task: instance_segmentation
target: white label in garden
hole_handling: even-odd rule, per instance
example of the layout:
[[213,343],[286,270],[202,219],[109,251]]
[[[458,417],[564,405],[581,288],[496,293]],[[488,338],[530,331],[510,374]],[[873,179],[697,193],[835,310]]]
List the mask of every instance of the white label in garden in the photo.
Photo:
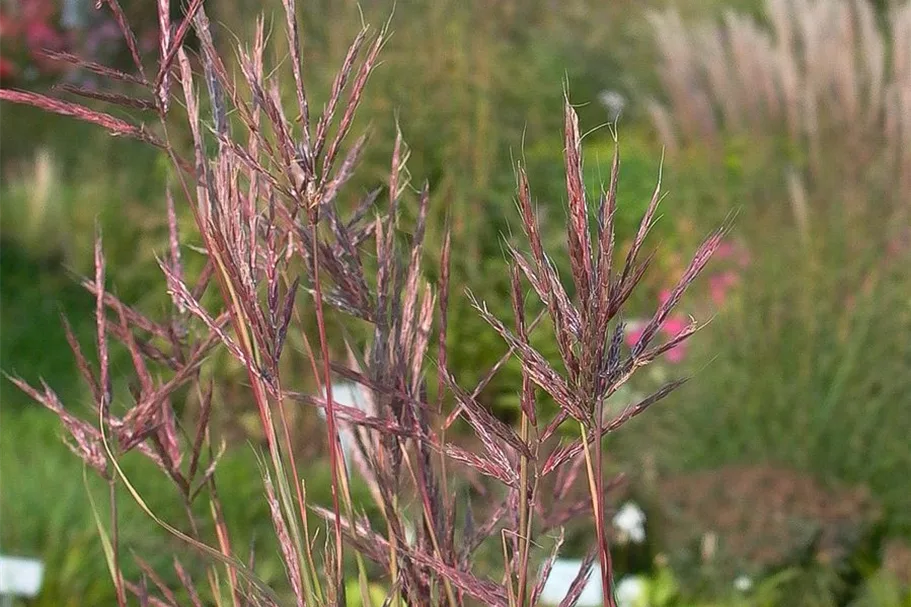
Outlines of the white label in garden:
[[[345,382],[332,383],[332,400],[341,405],[358,409],[369,415],[373,414],[368,400],[365,396],[364,391],[359,385]],[[339,439],[347,467],[350,471],[350,460],[355,444],[351,428],[341,423],[339,430]],[[320,417],[326,418],[326,412],[325,408],[319,408]],[[323,392],[324,401],[327,395]]]
[[[557,559],[554,563],[551,571],[546,581],[541,594],[541,602],[546,605],[558,605],[566,595],[582,566],[583,561],[575,559]],[[577,607],[596,607],[602,605],[602,590],[600,580],[600,567],[596,564],[592,568],[587,582],[576,603]]]
[[44,571],[44,566],[42,562],[34,559],[0,556],[0,595],[13,596],[32,598],[36,596],[40,588]]

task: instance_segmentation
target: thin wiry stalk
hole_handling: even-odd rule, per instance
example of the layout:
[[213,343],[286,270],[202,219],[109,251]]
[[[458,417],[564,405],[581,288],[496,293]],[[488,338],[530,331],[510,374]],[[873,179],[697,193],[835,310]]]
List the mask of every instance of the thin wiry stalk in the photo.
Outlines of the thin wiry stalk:
[[126,607],[126,596],[122,572],[119,566],[120,560],[120,550],[119,525],[116,490],[116,479],[112,478],[108,481],[110,514],[110,524],[111,530],[110,534],[113,553],[113,561],[115,565],[115,572],[114,583],[119,607]]
[[340,474],[345,474],[340,468],[340,449],[334,401],[332,394],[332,381],[329,363],[328,343],[325,325],[322,290],[319,275],[319,251],[316,227],[316,218],[312,218],[311,223],[313,250],[313,280],[315,296],[315,305],[319,335],[321,354],[323,362],[323,377],[327,403],[326,414],[329,445],[329,456],[331,476],[331,487],[333,510],[334,514],[335,550],[337,567],[334,573],[335,577],[334,583],[338,596],[344,596],[344,583],[342,567],[343,561],[343,544],[338,492]]
[[[517,561],[518,575],[518,587],[516,603],[519,607],[525,607],[528,591],[528,580],[531,539],[535,501],[537,469],[532,469],[532,458],[520,454],[519,508],[518,527],[516,531],[519,544],[519,553]],[[533,425],[536,437],[538,432],[534,398],[534,387],[528,374],[523,367],[520,401],[521,414],[520,427],[520,439],[527,444],[531,444],[532,440],[531,430]],[[520,339],[527,340],[528,336],[524,311],[524,299],[522,293],[518,269],[514,267],[511,276],[513,310],[516,321],[516,331]],[[538,448],[536,444],[531,450],[536,456]]]
[[601,567],[601,584],[604,607],[616,607],[613,593],[611,560],[604,520],[604,507],[600,491],[604,481],[596,475],[600,472],[600,465],[592,463],[591,449],[584,425],[579,423],[585,459],[589,490],[595,527],[598,556]]

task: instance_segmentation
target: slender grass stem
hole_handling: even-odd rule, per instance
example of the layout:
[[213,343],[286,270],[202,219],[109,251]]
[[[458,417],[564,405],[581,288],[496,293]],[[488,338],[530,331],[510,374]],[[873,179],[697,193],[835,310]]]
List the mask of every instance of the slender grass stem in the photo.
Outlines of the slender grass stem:
[[586,467],[593,514],[596,530],[599,553],[599,562],[601,569],[603,607],[616,607],[611,586],[611,564],[604,525],[602,497],[598,492],[599,484],[596,478],[595,468],[593,464],[591,450],[585,426],[580,422],[580,431]]
[[315,298],[315,305],[319,335],[327,406],[326,411],[330,466],[332,502],[333,506],[336,559],[335,584],[337,591],[335,596],[343,596],[344,591],[343,570],[343,540],[338,491],[339,479],[339,442],[332,391],[331,369],[323,306],[324,304],[319,272],[319,244],[317,228],[318,213],[314,210],[310,219],[313,265],[313,279]]

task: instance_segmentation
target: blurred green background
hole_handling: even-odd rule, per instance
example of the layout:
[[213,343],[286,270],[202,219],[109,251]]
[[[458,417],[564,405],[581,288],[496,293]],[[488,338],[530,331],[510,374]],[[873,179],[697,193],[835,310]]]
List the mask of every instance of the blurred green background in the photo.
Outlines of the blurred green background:
[[[699,241],[733,211],[738,212],[729,242],[683,303],[683,313],[710,323],[679,354],[633,382],[622,398],[633,398],[671,375],[694,374],[694,381],[608,441],[611,465],[631,473],[633,494],[656,522],[650,579],[673,589],[651,597],[653,605],[909,605],[911,600],[911,338],[911,9],[908,2],[660,0],[397,0],[384,61],[370,81],[358,122],[372,133],[358,183],[366,189],[385,179],[397,120],[413,152],[409,168],[416,181],[429,180],[436,214],[429,229],[429,268],[439,253],[444,215],[453,216],[454,283],[449,343],[452,371],[467,386],[479,381],[505,350],[500,340],[474,313],[461,293],[467,286],[497,314],[509,315],[509,281],[501,242],[518,227],[514,201],[514,161],[524,157],[542,216],[545,238],[558,253],[563,251],[562,97],[564,81],[581,117],[588,189],[595,194],[608,177],[613,145],[607,124],[619,117],[621,169],[618,223],[620,241],[631,239],[664,163],[662,216],[651,242],[660,246],[653,270],[624,320],[648,317]],[[168,247],[164,194],[168,165],[155,151],[63,118],[4,103],[0,112],[0,368],[34,383],[43,377],[75,412],[83,410],[85,396],[60,324],[64,312],[88,352],[93,338],[92,300],[75,278],[90,271],[95,224],[103,231],[111,283],[124,300],[153,314],[168,301],[154,257]],[[34,605],[103,605],[113,598],[79,463],[61,442],[59,422],[3,380],[0,385],[0,553],[39,557],[48,565],[44,587]],[[66,30],[56,1],[16,0],[1,5],[0,76],[4,85],[43,91],[57,82],[86,77],[34,57],[35,31],[42,41],[122,65],[124,51],[106,17],[92,15],[79,28]],[[379,0],[300,0],[307,76],[315,103],[322,104],[339,63],[362,20],[384,22],[393,3]],[[223,391],[223,425],[232,445],[218,477],[232,529],[270,545],[271,529],[249,440],[254,441],[243,391]],[[205,4],[224,44],[249,39],[255,13],[282,22],[275,1],[221,0]],[[136,552],[167,564],[176,546],[124,498],[123,533]],[[514,416],[520,367],[509,364],[483,394],[484,402],[506,421]],[[162,477],[135,472],[165,519],[177,516]],[[142,42],[155,36],[154,6],[124,1]],[[784,556],[739,549],[760,511],[777,513],[762,524],[761,538]],[[326,465],[317,462],[307,473],[316,502],[326,499]],[[729,489],[690,500],[708,474]],[[731,583],[740,573],[754,576],[756,591],[743,595]],[[280,578],[281,562],[265,549],[261,568]],[[818,539],[835,537],[846,549],[836,557]],[[720,537],[718,554],[706,554],[705,537]],[[692,538],[673,532],[682,519],[696,533]],[[302,420],[300,433],[315,432],[317,421]],[[851,500],[859,491],[866,497],[862,509]],[[542,333],[539,348],[555,351]],[[736,482],[755,474],[763,483]]]

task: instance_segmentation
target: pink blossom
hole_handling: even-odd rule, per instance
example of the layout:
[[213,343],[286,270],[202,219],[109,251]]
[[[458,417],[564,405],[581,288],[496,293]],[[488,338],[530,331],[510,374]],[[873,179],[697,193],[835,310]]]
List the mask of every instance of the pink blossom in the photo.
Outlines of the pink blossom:
[[631,321],[628,326],[624,336],[625,343],[632,348],[638,342],[642,335],[646,324],[646,321]]
[[728,241],[724,241],[718,246],[713,256],[717,259],[727,259],[733,256],[735,252],[735,247],[732,243]]
[[662,331],[670,338],[674,338],[685,330],[690,324],[688,319],[680,315],[673,315],[668,317],[662,327]]
[[726,259],[734,259],[739,267],[745,267],[749,265],[751,261],[749,251],[743,246],[727,241],[720,244],[714,255],[715,259],[723,260]]
[[673,364],[679,364],[684,360],[686,352],[686,346],[685,342],[677,345],[672,348],[666,352],[665,356],[667,361]]
[[710,297],[717,306],[721,306],[726,298],[728,290],[739,281],[739,276],[734,270],[730,270],[717,274],[710,277],[709,281]]
[[1,56],[0,57],[0,82],[10,78],[14,77],[18,71],[15,64],[11,61]]
[[[673,315],[668,317],[660,329],[661,334],[668,340],[675,338],[689,326],[689,321],[686,317],[679,315]],[[648,321],[644,320],[636,320],[629,322],[627,331],[624,336],[624,340],[628,347],[633,348],[641,338]],[[685,343],[681,343],[669,350],[666,354],[666,360],[673,364],[681,363],[684,358],[686,351]]]
[[26,42],[33,52],[37,52],[47,48],[52,48],[59,45],[62,41],[61,37],[46,23],[37,21],[26,24],[25,33]]
[[[687,318],[680,315],[673,315],[667,318],[661,329],[663,334],[670,340],[678,336],[689,326],[690,322]],[[670,362],[674,364],[680,363],[684,359],[686,351],[686,343],[682,342],[669,350],[666,354],[666,359]]]

